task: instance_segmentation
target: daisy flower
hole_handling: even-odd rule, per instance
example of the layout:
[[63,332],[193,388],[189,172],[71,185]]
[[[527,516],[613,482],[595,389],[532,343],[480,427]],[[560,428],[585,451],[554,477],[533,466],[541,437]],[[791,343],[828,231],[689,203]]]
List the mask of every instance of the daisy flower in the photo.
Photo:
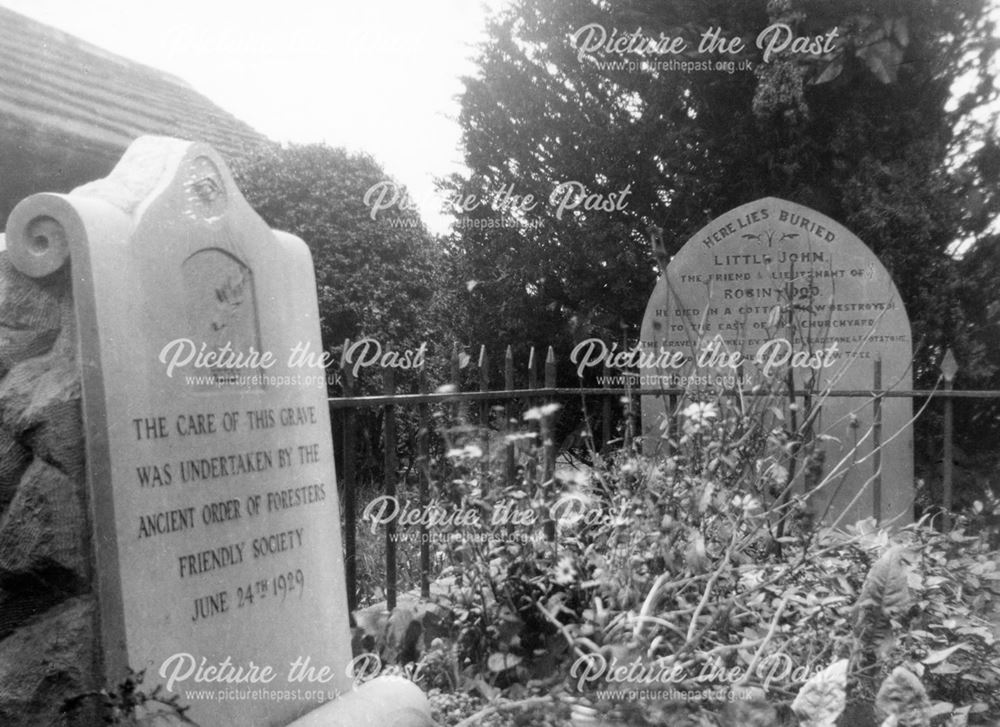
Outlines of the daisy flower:
[[684,428],[685,432],[689,434],[695,433],[706,427],[711,425],[712,421],[718,417],[718,409],[715,404],[708,402],[697,402],[689,405],[681,412],[685,419]]
[[554,569],[554,579],[557,584],[562,585],[568,585],[574,582],[577,577],[577,572],[574,566],[573,560],[567,556],[562,556]]

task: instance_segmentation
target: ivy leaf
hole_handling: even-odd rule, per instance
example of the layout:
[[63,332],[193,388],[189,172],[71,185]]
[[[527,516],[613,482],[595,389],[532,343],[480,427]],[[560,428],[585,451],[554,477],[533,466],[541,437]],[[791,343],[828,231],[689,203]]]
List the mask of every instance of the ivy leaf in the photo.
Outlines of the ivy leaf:
[[907,571],[903,558],[906,550],[901,546],[895,546],[888,549],[873,565],[865,581],[860,596],[859,607],[876,606],[884,615],[889,616],[902,612],[908,607],[910,600]]
[[836,721],[843,711],[846,704],[847,660],[839,660],[813,676],[803,685],[791,706],[794,713],[799,717],[801,727],[834,727]]

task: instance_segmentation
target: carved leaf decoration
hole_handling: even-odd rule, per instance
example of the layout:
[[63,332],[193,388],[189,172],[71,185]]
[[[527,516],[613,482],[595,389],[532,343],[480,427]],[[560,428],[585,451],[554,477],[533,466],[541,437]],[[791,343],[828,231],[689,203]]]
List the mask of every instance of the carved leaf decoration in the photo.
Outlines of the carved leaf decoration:
[[791,706],[792,710],[799,719],[801,727],[833,727],[846,706],[847,660],[843,659],[835,662],[809,679],[802,687]]
[[920,679],[903,667],[896,667],[883,683],[876,697],[876,707],[888,716],[883,724],[896,725],[900,727],[930,727],[930,701]]
[[901,546],[895,546],[888,549],[873,565],[866,578],[860,595],[859,606],[863,609],[867,606],[875,606],[886,616],[890,617],[907,609],[911,601],[908,583],[907,567],[904,561],[905,549]]

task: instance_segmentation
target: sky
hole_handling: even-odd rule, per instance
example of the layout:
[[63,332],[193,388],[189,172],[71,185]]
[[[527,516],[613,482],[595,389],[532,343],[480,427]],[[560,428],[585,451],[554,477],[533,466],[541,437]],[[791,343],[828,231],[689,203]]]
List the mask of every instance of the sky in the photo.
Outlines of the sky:
[[476,44],[483,39],[487,14],[501,9],[509,0],[284,0],[266,3],[201,0],[0,0],[0,4],[81,38],[107,50],[178,76],[223,108],[277,142],[321,142],[372,155],[393,179],[405,184],[432,232],[446,233],[451,219],[440,211],[441,203],[434,191],[434,179],[464,170],[457,119],[462,76],[473,73]]
[[438,212],[433,179],[463,170],[457,96],[462,91],[461,76],[472,74],[475,45],[483,36],[487,12],[500,8],[506,0],[282,0],[268,3],[177,0],[146,2],[127,0],[0,0],[0,4],[115,53],[180,77],[217,104],[275,141],[300,143],[321,142],[371,154],[393,178],[405,184],[420,207],[421,215],[433,232],[446,232],[449,218]]

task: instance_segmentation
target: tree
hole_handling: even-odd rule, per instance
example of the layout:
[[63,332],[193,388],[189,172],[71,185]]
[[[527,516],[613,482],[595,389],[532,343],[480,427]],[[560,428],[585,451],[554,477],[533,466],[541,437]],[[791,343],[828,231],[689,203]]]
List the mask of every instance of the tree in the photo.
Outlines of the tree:
[[[366,337],[374,340],[365,351],[357,350],[354,358],[391,352],[410,355],[411,364],[422,344],[451,340],[448,289],[444,284],[442,251],[415,213],[402,204],[376,211],[365,199],[373,185],[393,184],[381,167],[370,157],[319,144],[261,148],[233,164],[235,180],[249,202],[271,227],[293,233],[308,243],[314,259],[323,346],[339,362],[345,338],[355,343]],[[366,409],[359,412],[355,423],[359,457],[360,481],[376,480],[382,462],[382,409]],[[382,370],[377,364],[359,370],[357,394],[382,394]],[[414,370],[401,370],[396,378],[399,390],[416,387]],[[330,394],[338,394],[338,386],[330,386]],[[290,288],[300,281],[287,281]]]
[[382,345],[396,349],[419,347],[422,342],[440,340],[445,321],[440,302],[444,291],[442,257],[438,246],[413,211],[397,206],[372,215],[372,207],[364,201],[366,192],[374,185],[391,181],[373,158],[320,144],[264,147],[232,165],[237,184],[250,203],[271,227],[296,234],[309,245],[314,260],[324,347],[338,352],[345,339],[373,338]]
[[[469,294],[471,339],[497,329],[504,341],[569,342],[584,335],[635,336],[655,274],[646,234],[650,226],[663,227],[669,255],[713,216],[767,194],[792,199],[838,219],[874,249],[896,279],[918,335],[914,375],[919,385],[933,381],[940,352],[964,330],[957,266],[946,250],[958,239],[978,239],[1000,209],[1000,198],[982,170],[985,143],[996,123],[981,110],[996,97],[990,69],[997,45],[985,0],[848,1],[832,3],[815,0],[519,0],[493,21],[478,60],[478,75],[467,79],[460,116],[471,175],[450,185],[457,194],[487,198],[504,186],[545,201],[560,182],[576,181],[603,198],[628,190],[627,205],[607,211],[569,210],[543,203],[507,216],[525,224],[517,228],[464,225],[454,244],[453,275],[476,283]],[[766,61],[757,34],[778,23],[814,43],[815,54],[772,50]],[[676,54],[635,52],[636,47],[665,38],[686,38],[686,49]],[[740,52],[709,52],[696,46],[713,28],[719,40],[743,39]],[[722,69],[677,71],[665,61],[733,61]],[[465,220],[481,220],[492,212],[482,206],[463,215]],[[589,28],[604,44],[590,44]],[[964,90],[956,97],[957,79],[964,79]]]

